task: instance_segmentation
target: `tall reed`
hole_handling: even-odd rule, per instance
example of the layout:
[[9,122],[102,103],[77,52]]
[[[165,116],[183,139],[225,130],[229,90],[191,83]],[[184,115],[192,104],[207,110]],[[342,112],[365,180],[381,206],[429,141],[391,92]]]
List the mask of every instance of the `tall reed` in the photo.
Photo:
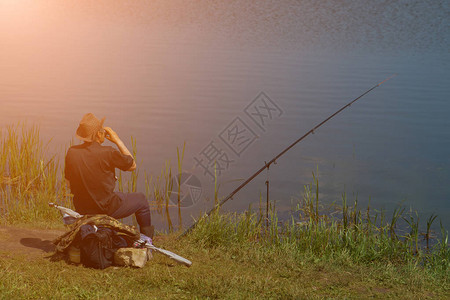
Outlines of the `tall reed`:
[[62,176],[59,161],[55,156],[50,156],[48,152],[48,144],[44,145],[40,137],[40,130],[38,126],[27,126],[25,123],[6,127],[1,136],[0,163],[0,206],[1,220],[8,223],[33,222],[45,220],[50,221],[58,218],[58,214],[53,210],[48,209],[48,202],[58,202],[70,207],[71,203],[68,191]]
[[178,212],[179,230],[183,229],[182,228],[182,224],[181,207],[181,194],[182,166],[184,158],[184,157],[186,142],[184,142],[183,147],[181,154],[180,156],[180,152],[178,146],[177,148],[177,152],[178,172],[178,186],[177,200]]

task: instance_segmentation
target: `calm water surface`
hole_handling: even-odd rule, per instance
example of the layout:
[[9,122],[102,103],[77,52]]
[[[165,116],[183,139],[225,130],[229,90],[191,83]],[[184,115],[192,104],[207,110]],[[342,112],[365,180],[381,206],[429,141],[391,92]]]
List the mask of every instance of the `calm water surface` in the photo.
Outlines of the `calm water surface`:
[[[258,206],[260,193],[265,197],[265,179],[270,178],[272,200],[276,200],[280,216],[287,217],[295,199],[301,198],[304,185],[312,182],[312,171],[319,177],[320,196],[324,203],[339,202],[344,191],[351,201],[357,197],[360,204],[390,211],[398,204],[417,210],[425,217],[437,212],[448,229],[450,225],[450,104],[449,1],[361,1],[357,2],[273,1],[118,1],[25,1],[2,1],[0,5],[0,123],[2,127],[22,121],[40,124],[44,139],[52,139],[50,152],[63,155],[83,114],[89,111],[106,119],[106,125],[113,127],[131,148],[130,135],[137,139],[139,172],[158,176],[167,160],[176,171],[176,148],[187,142],[183,171],[194,176],[184,190],[192,198],[186,198],[182,214],[186,221],[212,206],[213,180],[197,162],[205,163],[214,155],[223,168],[218,177],[220,195],[225,196],[290,143],[342,106],[393,73],[399,75],[373,91],[295,147],[239,193],[224,209],[234,211]],[[263,127],[246,113],[262,100],[257,97],[262,91],[270,98],[273,115],[260,107],[260,113],[265,112]],[[248,134],[240,136],[229,136],[237,129]],[[139,187],[143,191],[143,175]]]

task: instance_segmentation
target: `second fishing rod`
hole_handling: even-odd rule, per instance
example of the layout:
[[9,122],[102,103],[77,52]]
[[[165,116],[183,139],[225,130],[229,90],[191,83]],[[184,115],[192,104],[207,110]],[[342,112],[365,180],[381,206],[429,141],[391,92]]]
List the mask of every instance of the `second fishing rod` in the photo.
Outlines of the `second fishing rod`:
[[276,162],[278,158],[279,158],[301,141],[309,135],[312,134],[320,127],[345,109],[349,107],[354,103],[367,94],[382,84],[396,76],[398,74],[394,74],[381,82],[375,85],[342,107],[334,113],[318,124],[311,129],[302,136],[295,141],[273,158],[258,170],[233,191],[210,210],[200,219],[195,222],[180,235],[179,238],[184,236],[194,229],[200,220],[207,217],[214,211],[223,205],[224,203],[233,198],[233,196],[249,183],[263,171],[270,168],[270,165]]

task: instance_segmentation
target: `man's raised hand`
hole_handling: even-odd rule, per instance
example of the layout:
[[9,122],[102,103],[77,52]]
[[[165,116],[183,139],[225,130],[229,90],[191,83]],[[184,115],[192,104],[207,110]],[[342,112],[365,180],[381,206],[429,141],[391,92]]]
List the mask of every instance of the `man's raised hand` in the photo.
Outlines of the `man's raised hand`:
[[104,127],[105,132],[105,138],[114,143],[115,144],[117,144],[120,140],[120,139],[116,132],[109,127]]

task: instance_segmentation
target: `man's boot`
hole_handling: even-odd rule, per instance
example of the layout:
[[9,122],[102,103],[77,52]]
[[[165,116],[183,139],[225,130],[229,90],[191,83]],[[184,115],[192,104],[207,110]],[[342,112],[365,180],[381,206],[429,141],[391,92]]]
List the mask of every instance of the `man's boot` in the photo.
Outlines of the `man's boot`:
[[154,226],[152,225],[150,226],[145,226],[140,228],[140,232],[145,235],[149,237],[153,240],[154,232]]

